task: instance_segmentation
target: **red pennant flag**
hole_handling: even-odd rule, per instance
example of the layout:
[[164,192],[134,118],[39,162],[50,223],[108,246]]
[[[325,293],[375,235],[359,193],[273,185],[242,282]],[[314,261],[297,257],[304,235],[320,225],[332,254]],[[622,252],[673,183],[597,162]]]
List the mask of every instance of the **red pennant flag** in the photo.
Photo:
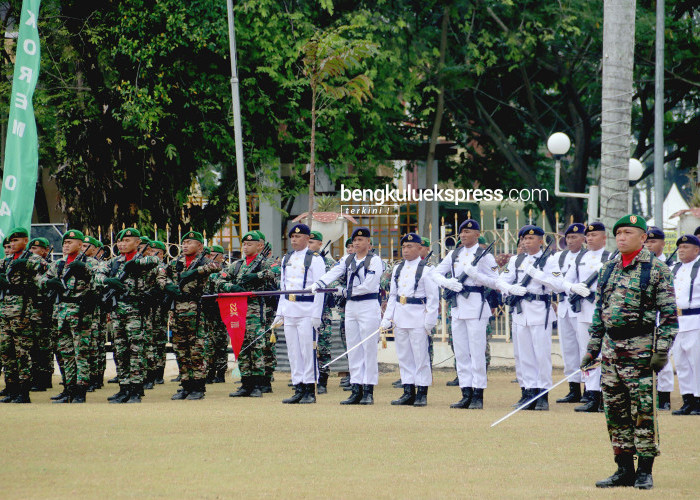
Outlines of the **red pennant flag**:
[[250,292],[243,292],[239,293],[235,293],[219,294],[217,300],[222,320],[225,325],[231,340],[232,349],[234,354],[237,359],[242,347],[246,329],[247,303],[247,298],[254,294]]

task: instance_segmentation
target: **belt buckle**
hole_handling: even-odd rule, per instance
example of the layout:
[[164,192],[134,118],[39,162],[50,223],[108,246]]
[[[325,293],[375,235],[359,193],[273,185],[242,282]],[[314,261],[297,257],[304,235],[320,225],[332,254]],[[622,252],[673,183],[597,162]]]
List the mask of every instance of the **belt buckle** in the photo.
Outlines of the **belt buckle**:
[[407,297],[405,296],[400,296],[399,302],[401,303],[399,304],[405,305],[407,302]]
[[291,294],[289,295],[288,296],[288,300],[294,302],[296,302],[296,296],[295,294]]
[[681,308],[677,308],[677,315],[678,317],[682,316],[682,310]]

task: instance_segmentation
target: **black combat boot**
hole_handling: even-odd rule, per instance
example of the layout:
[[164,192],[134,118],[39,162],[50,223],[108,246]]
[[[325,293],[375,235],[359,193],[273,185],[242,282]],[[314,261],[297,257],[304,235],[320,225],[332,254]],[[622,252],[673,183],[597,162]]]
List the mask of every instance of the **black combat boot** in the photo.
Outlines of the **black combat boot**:
[[55,401],[61,399],[66,395],[65,390],[60,393],[49,398],[53,401]]
[[90,376],[90,380],[87,386],[86,387],[86,392],[94,392],[95,390],[94,381],[94,377],[92,376]]
[[[537,399],[535,405],[534,410],[539,411],[548,411],[549,409],[548,397],[549,393],[547,393]],[[533,397],[546,391],[547,390],[543,388],[534,390]]]
[[217,370],[213,381],[215,383],[225,383],[225,376],[227,369],[228,368],[224,368]]
[[161,367],[156,370],[156,374],[154,382],[156,385],[160,385],[164,384],[164,371],[165,367]]
[[191,392],[187,395],[186,400],[200,400],[205,397],[206,387],[206,379],[195,379],[192,383],[192,388]]
[[257,398],[262,397],[263,393],[262,392],[261,387],[264,383],[264,376],[251,376],[251,385],[250,392],[248,396]]
[[459,401],[450,405],[450,408],[465,409],[469,407],[471,400],[473,396],[473,391],[471,387],[462,387],[461,389],[462,395],[462,399]]
[[362,390],[363,394],[361,399],[359,402],[360,405],[374,405],[373,392],[374,385],[364,385]]
[[144,386],[144,384],[131,384],[130,386],[129,397],[123,402],[128,403],[142,403],[142,397]]
[[446,385],[447,386],[459,386],[459,380],[458,376],[454,379],[452,380],[447,382]]
[[229,394],[229,397],[249,397],[253,387],[252,384],[251,377],[245,376],[241,376],[241,387],[236,391]]
[[690,415],[700,415],[700,397],[695,397],[695,403],[694,408],[691,412]]
[[672,415],[690,415],[694,408],[695,404],[695,399],[693,394],[682,394],[683,404],[680,409],[672,412]]
[[265,375],[263,378],[263,383],[261,387],[260,388],[262,393],[264,394],[273,392],[271,384],[272,379],[272,375]]
[[192,389],[192,381],[188,380],[181,382],[182,388],[175,393],[171,398],[171,400],[183,400],[187,398]]
[[44,384],[44,380],[43,371],[38,371],[32,370],[32,381],[30,391],[33,392],[43,392],[47,390]]
[[575,407],[574,410],[576,412],[598,412],[601,404],[602,395],[601,391],[589,391],[589,401],[583,405]]
[[299,400],[299,404],[311,404],[316,403],[315,390],[315,383],[310,383],[308,384],[302,384],[305,388],[302,398]]
[[180,374],[179,373],[176,377],[170,380],[172,382],[181,382],[182,380],[182,378]]
[[591,398],[591,391],[585,390],[584,391],[580,399],[581,404],[585,404],[589,402]]
[[391,405],[413,405],[416,397],[416,386],[412,384],[404,384],[403,387],[404,391],[402,395],[399,399],[391,401]]
[[112,401],[116,399],[120,399],[126,395],[128,395],[129,387],[127,384],[120,384],[119,389],[119,391],[111,396],[110,396],[106,399],[111,402]]
[[118,375],[113,378],[108,380],[107,383],[119,383]]
[[581,401],[581,392],[580,383],[575,383],[569,382],[569,393],[564,397],[557,400],[556,399],[556,403],[577,403]]
[[657,409],[664,411],[671,411],[670,396],[670,392],[664,392],[658,392],[658,400]]
[[19,388],[19,384],[12,382],[6,382],[6,396],[2,399],[0,399],[0,403],[10,403],[18,396]]
[[143,389],[146,390],[151,390],[154,388],[155,372],[149,370],[146,375],[146,377],[143,385]]
[[483,409],[483,397],[484,389],[473,388],[473,394],[471,400],[469,404],[468,409]]
[[634,484],[634,488],[647,490],[653,488],[652,470],[654,461],[654,457],[639,457],[638,465]]
[[348,374],[347,376],[341,377],[340,380],[340,387],[344,388],[349,387],[350,387],[350,377]]
[[295,393],[290,397],[283,400],[282,399],[282,403],[287,404],[297,404],[303,398],[305,390],[304,388],[304,384],[300,383],[295,386]]
[[205,380],[205,384],[210,384],[214,383],[215,373],[215,369],[212,368],[208,370],[207,373]]
[[60,398],[53,401],[56,404],[71,403],[74,393],[73,394],[74,389],[72,386],[66,385],[64,387],[64,391],[62,392],[63,396]]
[[31,403],[30,396],[31,382],[19,383],[17,395],[12,401],[12,403]]
[[352,392],[349,398],[345,400],[340,402],[341,405],[352,405],[359,404],[363,396],[362,385],[358,384],[351,384]]
[[395,388],[401,388],[403,385],[401,379],[398,379],[392,383],[392,387]]
[[526,402],[529,398],[527,397],[529,393],[526,391],[528,390],[523,387],[521,387],[521,396],[519,400],[511,406],[515,408],[519,407]]
[[615,457],[615,461],[618,465],[618,470],[606,479],[596,482],[596,487],[600,488],[621,487],[629,487],[634,486],[635,482],[634,457],[633,453],[621,453]]
[[82,385],[76,385],[72,387],[73,395],[71,403],[85,403],[86,399],[87,385],[80,384]]
[[413,406],[418,407],[422,407],[427,406],[427,400],[428,386],[416,386],[416,396],[414,401]]
[[[525,389],[525,393],[524,402],[519,406],[521,406],[536,397],[539,393],[539,389]],[[537,403],[536,399],[522,409],[525,410],[535,410]]]
[[319,376],[317,387],[317,391],[319,395],[322,394],[326,394],[327,392],[327,387],[328,373],[320,373]]

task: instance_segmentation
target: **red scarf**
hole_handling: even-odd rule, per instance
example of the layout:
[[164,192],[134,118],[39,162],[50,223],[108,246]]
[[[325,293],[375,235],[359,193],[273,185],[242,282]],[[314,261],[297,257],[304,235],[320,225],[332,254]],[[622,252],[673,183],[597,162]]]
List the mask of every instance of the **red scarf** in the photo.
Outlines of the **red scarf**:
[[628,266],[632,261],[640,252],[643,249],[641,248],[634,252],[627,254],[622,254],[622,262],[623,268]]
[[68,255],[66,258],[66,265],[70,265],[76,258],[78,254],[77,251],[76,253]]
[[192,255],[190,256],[185,256],[186,264],[186,268],[189,268],[190,265],[194,260],[196,256],[197,255]]
[[257,254],[256,255],[248,256],[246,256],[246,265],[250,265],[251,262],[256,258]]
[[124,254],[125,260],[127,262],[133,259],[136,254],[136,251],[134,251]]

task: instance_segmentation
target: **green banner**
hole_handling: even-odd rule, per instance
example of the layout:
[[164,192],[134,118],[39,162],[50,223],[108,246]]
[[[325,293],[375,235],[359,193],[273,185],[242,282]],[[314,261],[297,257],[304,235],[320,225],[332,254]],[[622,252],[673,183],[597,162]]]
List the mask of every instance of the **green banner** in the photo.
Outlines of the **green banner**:
[[[15,56],[15,64],[7,132],[2,189],[0,196],[0,239],[4,239],[8,232],[17,225],[30,229],[38,174],[38,145],[37,132],[32,101],[40,66],[40,40],[37,26],[40,4],[40,0],[23,0]],[[0,246],[0,252],[4,253]]]

